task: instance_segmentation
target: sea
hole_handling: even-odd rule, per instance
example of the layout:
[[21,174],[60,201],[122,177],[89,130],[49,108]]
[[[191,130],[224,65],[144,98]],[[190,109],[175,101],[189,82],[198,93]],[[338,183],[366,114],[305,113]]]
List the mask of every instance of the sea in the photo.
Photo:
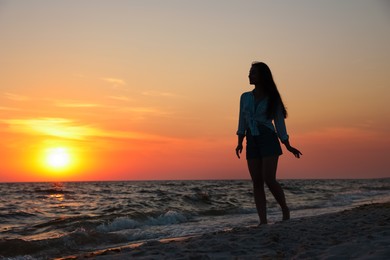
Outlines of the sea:
[[[258,225],[258,218],[254,202],[251,180],[226,180],[176,181],[136,181],[90,182],[36,183],[0,183],[0,259],[48,259],[79,255],[115,247],[164,239],[190,236],[229,230],[237,227]],[[313,180],[280,180],[293,218],[300,218],[345,210],[364,204],[390,201],[390,178],[383,179]],[[275,200],[267,189],[268,218],[272,224],[282,219],[281,211]]]

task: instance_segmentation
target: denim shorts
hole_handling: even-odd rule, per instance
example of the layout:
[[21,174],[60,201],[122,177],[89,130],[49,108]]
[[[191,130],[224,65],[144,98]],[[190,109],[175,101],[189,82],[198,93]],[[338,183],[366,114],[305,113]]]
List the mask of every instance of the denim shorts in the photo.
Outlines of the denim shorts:
[[249,130],[247,131],[246,138],[246,159],[253,159],[266,157],[273,156],[281,156],[282,152],[281,146],[276,132],[272,130],[267,126],[259,125],[258,127],[260,135],[256,136],[252,136]]

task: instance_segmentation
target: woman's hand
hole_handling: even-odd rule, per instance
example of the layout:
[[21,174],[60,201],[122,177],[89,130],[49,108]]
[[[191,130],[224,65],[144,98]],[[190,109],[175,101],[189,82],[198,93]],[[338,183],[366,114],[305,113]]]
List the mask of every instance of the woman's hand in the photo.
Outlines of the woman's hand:
[[235,150],[236,152],[237,157],[240,159],[240,154],[241,154],[243,149],[243,145],[242,145],[245,135],[238,135],[238,144]]
[[300,158],[300,157],[302,154],[299,150],[291,146],[286,146],[287,150],[292,153],[293,153],[296,158]]
[[283,142],[283,143],[288,151],[292,153],[293,153],[296,158],[300,158],[300,157],[302,154],[299,150],[291,146],[288,139]]
[[243,149],[243,145],[242,144],[238,144],[235,150],[236,152],[237,157],[240,159],[240,154],[241,154]]

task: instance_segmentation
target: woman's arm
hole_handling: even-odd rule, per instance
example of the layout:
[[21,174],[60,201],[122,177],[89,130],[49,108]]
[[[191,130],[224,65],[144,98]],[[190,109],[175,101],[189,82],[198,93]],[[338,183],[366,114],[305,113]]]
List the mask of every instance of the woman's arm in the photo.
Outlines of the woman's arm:
[[240,98],[239,115],[238,125],[238,129],[236,133],[237,135],[241,135],[245,136],[247,125],[246,119],[244,115],[244,107],[245,99],[244,94],[242,94]]
[[238,138],[238,144],[235,150],[236,152],[237,157],[240,158],[240,154],[242,153],[243,145],[242,145],[246,132],[247,123],[245,117],[243,113],[244,111],[244,94],[242,94],[240,98],[240,99],[239,118],[237,134]]
[[289,152],[293,153],[296,158],[300,158],[302,154],[299,150],[291,146],[289,142],[289,135],[288,137],[285,121],[284,115],[282,111],[282,108],[279,106],[276,112],[276,114],[274,120],[275,126],[279,137],[281,141]]
[[274,120],[275,125],[276,129],[279,139],[283,142],[288,141],[289,136],[288,136],[285,122],[284,113],[283,115],[281,104],[279,104],[276,110]]

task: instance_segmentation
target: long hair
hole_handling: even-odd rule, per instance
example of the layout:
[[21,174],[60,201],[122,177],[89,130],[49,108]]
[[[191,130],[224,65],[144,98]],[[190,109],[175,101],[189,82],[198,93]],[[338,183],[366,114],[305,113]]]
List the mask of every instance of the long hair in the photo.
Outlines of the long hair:
[[261,62],[253,62],[252,64],[252,68],[256,69],[256,70],[260,75],[260,80],[265,92],[269,99],[269,101],[267,109],[267,117],[270,119],[274,118],[276,111],[279,105],[281,107],[284,118],[288,117],[287,116],[287,111],[285,106],[282,100],[279,92],[275,83],[270,69],[265,63]]

